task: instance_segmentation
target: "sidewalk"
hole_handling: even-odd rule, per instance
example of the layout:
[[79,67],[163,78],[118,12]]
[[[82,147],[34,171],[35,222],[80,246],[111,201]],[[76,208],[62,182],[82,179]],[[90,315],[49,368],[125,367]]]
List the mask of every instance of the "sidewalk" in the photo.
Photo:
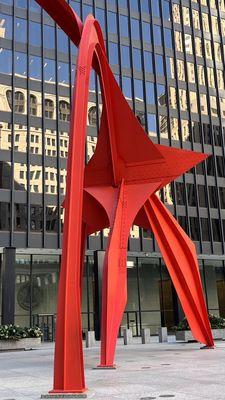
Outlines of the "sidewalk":
[[[119,342],[117,347],[116,370],[97,370],[93,369],[99,362],[99,348],[85,349],[86,381],[88,389],[88,399],[103,400],[131,400],[170,399],[181,400],[185,399],[192,400],[225,400],[225,342],[216,342],[216,350],[200,350],[200,345],[196,343],[188,344],[171,342],[164,344],[154,342],[148,345],[142,345],[138,343],[129,346],[125,346]],[[39,400],[41,394],[46,394],[52,387],[53,351],[53,344],[43,344],[40,349],[31,351],[0,353],[0,400]]]

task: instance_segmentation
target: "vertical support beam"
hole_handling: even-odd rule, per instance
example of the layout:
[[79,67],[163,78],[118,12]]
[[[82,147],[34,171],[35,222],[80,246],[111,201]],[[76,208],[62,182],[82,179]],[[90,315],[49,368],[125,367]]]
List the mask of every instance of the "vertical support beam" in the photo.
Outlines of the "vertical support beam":
[[100,340],[101,336],[101,319],[102,297],[102,284],[103,268],[105,253],[105,251],[95,251],[94,254],[94,268],[95,290],[95,302],[94,319],[95,340]]
[[15,297],[15,257],[16,249],[13,247],[8,247],[3,249],[2,272],[2,317],[1,324],[14,324]]

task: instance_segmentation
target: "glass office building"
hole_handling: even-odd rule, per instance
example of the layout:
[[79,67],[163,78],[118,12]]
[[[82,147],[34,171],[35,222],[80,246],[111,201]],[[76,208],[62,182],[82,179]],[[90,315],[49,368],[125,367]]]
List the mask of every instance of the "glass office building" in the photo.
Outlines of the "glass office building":
[[[148,135],[156,143],[208,153],[212,156],[162,190],[159,196],[195,243],[199,258],[200,271],[207,305],[210,312],[225,317],[225,276],[224,272],[225,252],[225,168],[224,164],[225,112],[225,0],[83,0],[68,2],[83,21],[90,12],[95,15],[102,27],[111,66],[117,80],[130,106]],[[64,213],[61,205],[66,191],[66,166],[68,151],[70,110],[77,52],[75,47],[34,0],[0,0],[0,249],[2,271],[8,252],[15,248],[15,266],[11,284],[2,278],[2,299],[13,294],[15,298],[14,314],[16,323],[30,325],[45,313],[52,319],[56,311],[57,289],[59,276]],[[172,328],[183,315],[178,299],[152,233],[132,226],[128,247],[127,273],[128,277],[128,302],[122,325],[132,327],[134,335],[140,335],[140,327],[150,327],[154,334],[162,324]],[[83,329],[97,329],[99,309],[99,278],[103,252],[106,248],[108,229],[88,237],[84,274]],[[87,122],[86,160],[90,159],[95,151],[101,114],[101,93],[98,79],[93,72],[91,76]]]

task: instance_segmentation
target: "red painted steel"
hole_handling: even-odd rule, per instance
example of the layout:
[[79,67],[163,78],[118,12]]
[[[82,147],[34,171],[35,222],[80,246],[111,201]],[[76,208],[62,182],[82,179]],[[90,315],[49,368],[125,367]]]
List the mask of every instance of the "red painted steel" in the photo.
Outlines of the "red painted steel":
[[[127,254],[127,245],[130,229],[133,223],[153,231],[195,338],[210,347],[214,346],[204,298],[194,245],[176,221],[155,194],[158,190],[206,158],[204,154],[176,149],[154,144],[145,133],[126,101],[116,81],[108,63],[101,29],[98,23],[92,16],[88,16],[84,25],[64,0],[35,0],[43,7],[79,48],[72,114],[67,172],[67,180],[62,257],[58,302],[58,315],[57,322],[53,393],[79,393],[85,391],[85,387],[82,344],[81,305],[83,262],[86,236],[109,226],[110,232],[104,264],[102,297],[101,348],[101,367],[109,367],[114,365],[115,348],[119,328],[126,304],[127,296],[127,276],[126,272]],[[86,125],[90,74],[93,67],[100,79],[103,103],[100,131],[95,154],[86,166],[84,164],[86,132]]]

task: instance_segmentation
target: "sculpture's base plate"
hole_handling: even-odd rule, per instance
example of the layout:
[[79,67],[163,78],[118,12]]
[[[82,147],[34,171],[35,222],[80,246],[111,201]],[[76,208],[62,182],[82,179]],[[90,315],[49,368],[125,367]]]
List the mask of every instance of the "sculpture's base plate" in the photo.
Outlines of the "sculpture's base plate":
[[206,345],[199,348],[202,350],[213,349],[214,349],[214,346],[209,346]]
[[61,393],[57,392],[49,392],[51,393],[41,395],[41,399],[61,399],[59,400],[66,399],[85,399],[87,398],[87,394],[83,393],[79,393],[63,392]]
[[101,365],[97,365],[99,366],[92,368],[95,370],[114,370],[116,369],[116,365],[107,366]]

